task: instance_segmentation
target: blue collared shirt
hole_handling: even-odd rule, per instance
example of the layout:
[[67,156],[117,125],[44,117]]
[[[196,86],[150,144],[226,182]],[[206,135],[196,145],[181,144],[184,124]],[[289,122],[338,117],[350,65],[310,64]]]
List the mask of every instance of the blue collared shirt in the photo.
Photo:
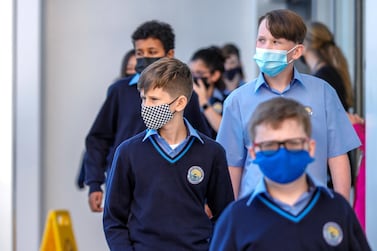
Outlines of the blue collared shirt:
[[322,184],[326,184],[327,180],[327,159],[344,154],[353,149],[357,148],[361,144],[334,89],[324,80],[305,74],[301,74],[294,68],[294,75],[292,80],[285,90],[280,92],[271,88],[264,79],[263,74],[259,74],[258,78],[235,89],[224,102],[223,115],[217,137],[217,141],[225,148],[229,166],[244,168],[242,173],[242,177],[239,196],[241,197],[251,193],[262,176],[258,166],[252,163],[248,150],[251,146],[252,142],[249,132],[249,123],[251,116],[258,104],[275,97],[282,97],[291,98],[303,104],[307,109],[311,116],[312,128],[312,137],[316,142],[315,161],[308,166],[308,173]]
[[132,78],[129,83],[130,86],[137,84],[140,77],[140,74],[138,73],[136,73]]
[[334,196],[332,191],[327,188],[322,186],[319,182],[314,179],[309,176],[311,175],[306,175],[309,187],[308,191],[304,192],[294,204],[292,205],[287,204],[273,197],[269,194],[264,178],[259,181],[246,204],[248,206],[252,203],[255,198],[264,194],[269,199],[282,209],[291,214],[296,216],[303,210],[310,201],[317,187],[327,193],[330,197]]
[[197,132],[192,126],[185,118],[184,120],[185,124],[187,129],[188,129],[188,135],[177,147],[173,149],[166,141],[165,139],[160,136],[157,130],[153,129],[148,129],[144,138],[143,141],[150,137],[153,137],[166,154],[167,154],[172,158],[173,158],[178,154],[181,152],[181,151],[189,141],[190,138],[193,137],[197,138],[203,145],[205,143],[204,142],[201,138]]

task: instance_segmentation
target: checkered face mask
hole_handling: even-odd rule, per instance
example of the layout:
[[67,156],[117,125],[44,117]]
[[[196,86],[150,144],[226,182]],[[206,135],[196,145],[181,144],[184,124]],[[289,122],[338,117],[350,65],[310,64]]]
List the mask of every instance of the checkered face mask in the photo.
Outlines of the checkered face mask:
[[153,106],[146,106],[142,104],[141,115],[145,124],[148,129],[155,129],[155,130],[159,129],[167,123],[173,118],[174,112],[170,112],[170,105],[175,102],[178,98],[178,97],[171,102],[172,103]]

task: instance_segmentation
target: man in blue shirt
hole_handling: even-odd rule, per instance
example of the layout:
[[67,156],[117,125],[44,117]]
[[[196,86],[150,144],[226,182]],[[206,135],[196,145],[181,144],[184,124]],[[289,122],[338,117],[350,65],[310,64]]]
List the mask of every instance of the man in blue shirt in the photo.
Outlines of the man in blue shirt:
[[[93,212],[102,212],[101,202],[102,204],[103,193],[101,186],[105,181],[105,175],[111,163],[115,149],[121,142],[142,131],[146,128],[140,116],[141,106],[140,92],[137,89],[137,83],[141,72],[151,63],[158,60],[163,57],[174,58],[175,36],[173,30],[169,24],[157,21],[149,21],[140,25],[135,31],[132,36],[132,40],[134,47],[137,61],[136,68],[137,74],[130,77],[123,78],[117,81],[109,87],[106,99],[103,104],[86,138],[86,153],[84,158],[85,174],[85,184],[89,186],[89,206]],[[200,110],[197,96],[193,95],[185,111],[185,117],[194,125],[196,129],[210,136],[210,131]]]
[[[107,243],[112,251],[123,251],[127,250],[142,251],[150,250],[159,251],[171,250],[206,251],[209,247],[209,241],[212,236],[213,225],[223,210],[234,198],[224,150],[219,143],[195,130],[183,116],[183,112],[191,97],[193,88],[191,72],[188,66],[176,59],[168,58],[163,58],[147,67],[142,73],[138,83],[142,99],[141,116],[148,129],[134,136],[120,144],[116,150],[107,183],[103,222]],[[208,217],[204,209],[205,202],[213,214],[212,218]]]
[[247,195],[254,189],[261,176],[260,172],[247,153],[247,149],[252,145],[250,136],[247,129],[248,123],[253,112],[258,104],[268,99],[281,96],[293,98],[303,104],[310,113],[313,127],[313,137],[316,141],[318,146],[315,156],[315,161],[309,165],[308,172],[318,181],[326,185],[327,178],[326,167],[328,163],[332,176],[334,189],[348,199],[350,194],[350,165],[347,152],[359,146],[360,142],[334,89],[327,83],[321,79],[304,74],[300,74],[293,66],[293,61],[300,58],[304,48],[302,44],[306,33],[306,27],[301,17],[289,10],[274,10],[266,14],[259,19],[259,26],[256,44],[256,53],[254,58],[261,71],[258,78],[249,83],[245,84],[233,91],[224,103],[223,116],[218,133],[217,140],[225,147],[235,196],[240,197]]
[[316,143],[311,137],[311,125],[310,116],[305,107],[295,100],[277,97],[259,104],[252,115],[248,131],[253,143],[249,150],[253,162],[259,166],[263,176],[250,196],[245,197],[231,204],[224,212],[216,224],[214,235],[211,241],[210,251],[283,250],[343,250],[364,251],[371,250],[354,212],[349,203],[339,194],[319,185],[305,172],[307,165],[313,161]]

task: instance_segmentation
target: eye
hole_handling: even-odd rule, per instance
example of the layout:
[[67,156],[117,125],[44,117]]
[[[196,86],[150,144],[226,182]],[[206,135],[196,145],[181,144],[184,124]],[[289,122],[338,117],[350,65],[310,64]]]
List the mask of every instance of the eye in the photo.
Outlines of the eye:
[[261,148],[264,150],[268,150],[275,149],[279,147],[279,143],[274,141],[270,141],[268,142],[263,142],[263,144],[261,144]]
[[297,138],[299,139],[295,139],[287,140],[285,143],[285,145],[288,149],[293,150],[301,150],[303,148],[303,144],[304,144],[306,140],[305,139]]
[[149,50],[149,55],[154,56],[158,54],[159,52],[157,50],[153,49],[151,50]]

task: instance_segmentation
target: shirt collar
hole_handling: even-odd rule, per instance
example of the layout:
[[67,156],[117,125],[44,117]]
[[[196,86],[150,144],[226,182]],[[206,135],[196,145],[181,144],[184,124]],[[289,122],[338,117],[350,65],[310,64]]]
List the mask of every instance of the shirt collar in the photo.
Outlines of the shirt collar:
[[[265,182],[263,178],[261,178],[261,179],[256,186],[246,203],[247,206],[250,206],[254,199],[259,196],[263,194],[268,194],[267,189]],[[323,185],[313,178],[308,174],[306,174],[308,183],[309,185],[309,190],[313,190],[316,188],[317,188],[322,192],[323,192],[329,196],[329,197],[333,198],[334,196],[333,191],[328,188],[323,186]]]
[[[195,137],[196,138],[203,144],[204,144],[204,142],[198,133],[192,126],[188,121],[188,120],[184,118],[184,120],[186,127],[188,130],[188,134],[187,138],[191,137]],[[143,142],[148,138],[152,136],[153,135],[159,135],[157,130],[153,129],[146,129],[146,134],[143,139]]]
[[[269,88],[269,87],[266,81],[262,72],[260,72],[256,80],[256,82],[254,92],[255,92],[263,85]],[[301,84],[304,85],[304,82],[301,75],[294,66],[293,71],[293,78],[291,82],[290,83],[291,85],[295,83]]]
[[137,84],[140,77],[140,74],[138,73],[136,73],[131,79],[129,83],[129,87],[130,86]]

